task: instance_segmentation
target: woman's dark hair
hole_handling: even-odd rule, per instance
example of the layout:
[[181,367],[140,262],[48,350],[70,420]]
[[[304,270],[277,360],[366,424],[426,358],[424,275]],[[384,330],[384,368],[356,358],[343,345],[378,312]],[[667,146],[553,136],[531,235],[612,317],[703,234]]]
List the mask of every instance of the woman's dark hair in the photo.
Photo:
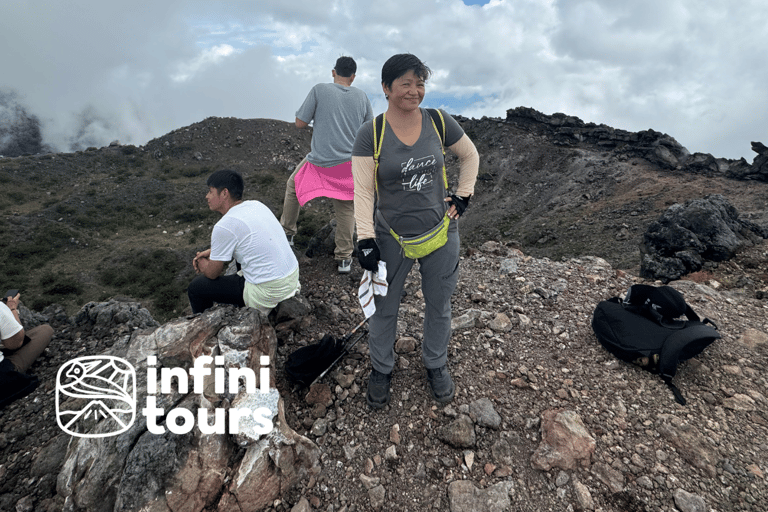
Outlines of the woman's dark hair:
[[237,171],[226,169],[214,172],[207,180],[207,186],[215,188],[221,193],[222,190],[226,188],[233,200],[237,201],[241,200],[244,188],[244,181],[241,175]]
[[346,56],[342,56],[337,59],[334,69],[339,76],[344,77],[350,77],[356,73],[356,63],[352,57]]
[[433,72],[416,56],[408,53],[405,54],[398,54],[391,57],[385,62],[382,68],[382,84],[390,90],[394,81],[405,74],[409,71],[413,71],[418,78],[427,81]]

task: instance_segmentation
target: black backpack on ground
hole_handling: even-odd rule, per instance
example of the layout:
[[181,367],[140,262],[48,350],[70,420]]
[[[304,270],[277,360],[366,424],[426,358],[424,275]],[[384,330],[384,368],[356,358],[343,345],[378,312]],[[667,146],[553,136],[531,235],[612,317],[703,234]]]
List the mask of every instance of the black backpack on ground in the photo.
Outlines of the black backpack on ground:
[[[636,364],[651,372],[659,374],[672,391],[677,401],[685,406],[686,401],[672,381],[676,373],[678,363],[695,356],[720,337],[715,324],[706,318],[701,320],[686,302],[681,293],[669,286],[657,287],[637,284],[630,287],[624,300],[616,297],[600,302],[595,309],[592,322],[592,327],[599,342],[619,359]],[[688,320],[678,319],[684,315]]]
[[327,368],[341,355],[345,347],[345,339],[339,340],[330,335],[325,335],[319,342],[300,348],[296,350],[288,356],[285,367],[287,375],[292,382],[302,387],[307,387]]

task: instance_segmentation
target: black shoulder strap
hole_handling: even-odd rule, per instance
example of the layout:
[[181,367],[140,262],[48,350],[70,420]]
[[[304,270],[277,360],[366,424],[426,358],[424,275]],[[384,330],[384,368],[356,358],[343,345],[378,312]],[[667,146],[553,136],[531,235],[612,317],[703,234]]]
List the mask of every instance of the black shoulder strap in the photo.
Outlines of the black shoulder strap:
[[[671,319],[684,314],[691,321],[709,323],[717,327],[712,321],[706,318],[702,320],[685,300],[681,293],[669,286],[655,287],[650,285],[634,284],[628,290],[623,303],[631,310],[647,315],[661,325],[673,329],[680,329],[686,326],[685,322],[676,322]],[[657,308],[659,304],[668,306],[660,312]],[[662,312],[669,314],[671,310],[671,318],[662,316]]]
[[438,126],[442,128],[438,130],[438,135],[440,136],[441,142],[444,147],[445,143],[446,133],[446,128],[444,119],[440,112],[436,109],[428,108],[425,110],[427,110],[433,121],[436,127]]
[[698,353],[721,336],[715,329],[699,322],[689,322],[685,328],[674,332],[667,337],[661,349],[659,360],[659,373],[665,383],[669,386],[678,402],[685,406],[686,401],[677,388],[672,384],[672,380],[676,373],[680,358],[686,350]]

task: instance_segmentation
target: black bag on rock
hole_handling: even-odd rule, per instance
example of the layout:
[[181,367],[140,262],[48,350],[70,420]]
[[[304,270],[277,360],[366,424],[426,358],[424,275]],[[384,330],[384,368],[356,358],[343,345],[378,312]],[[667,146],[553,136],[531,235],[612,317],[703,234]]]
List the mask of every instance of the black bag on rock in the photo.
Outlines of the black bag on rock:
[[[640,366],[649,371],[659,374],[672,391],[677,401],[685,406],[686,401],[672,381],[676,373],[678,363],[696,356],[717,339],[721,337],[715,324],[708,319],[700,319],[677,290],[669,286],[632,285],[628,291],[624,300],[616,297],[600,302],[595,309],[592,322],[592,327],[599,342],[609,351],[620,359]],[[684,315],[688,320],[679,319]]]

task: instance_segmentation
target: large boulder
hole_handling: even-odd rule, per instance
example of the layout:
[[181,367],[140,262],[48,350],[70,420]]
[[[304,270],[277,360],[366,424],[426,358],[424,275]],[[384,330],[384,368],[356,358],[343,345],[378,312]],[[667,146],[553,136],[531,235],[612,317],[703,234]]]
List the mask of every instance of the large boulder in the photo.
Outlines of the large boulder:
[[764,181],[768,181],[768,148],[762,142],[752,142],[751,145],[752,150],[759,154],[754,159],[752,165],[754,172],[753,179]]
[[[113,431],[115,418],[103,415],[84,422],[71,438],[64,463],[57,480],[57,492],[65,498],[65,509],[83,511],[187,511],[216,510],[221,511],[262,510],[281,497],[302,479],[318,474],[320,450],[313,442],[293,431],[286,423],[282,401],[275,386],[274,360],[277,343],[274,329],[265,317],[253,308],[215,307],[200,315],[176,320],[150,331],[138,329],[116,340],[107,355],[129,362],[136,370],[136,413],[134,423],[117,435],[103,435]],[[105,315],[131,313],[125,304],[93,305],[82,313],[96,324],[106,322]],[[203,356],[212,356],[210,375],[197,377],[195,362]],[[189,375],[186,390],[180,378],[165,378],[172,371]],[[70,407],[89,398],[68,398],[61,407]],[[230,388],[229,375],[240,376]],[[168,389],[163,388],[163,381],[172,381]]]
[[768,181],[768,148],[763,143],[752,141],[751,146],[752,150],[757,153],[751,165],[743,158],[738,161],[731,161],[726,172],[726,176],[736,179],[747,180]]
[[646,278],[657,279],[667,282],[678,279],[686,274],[700,270],[707,261],[718,262],[730,259],[740,250],[757,242],[762,238],[768,238],[768,230],[748,221],[741,220],[737,211],[722,195],[715,194],[681,204],[674,204],[667,209],[658,221],[651,224],[644,235],[644,240],[641,246],[641,262],[640,275]]

